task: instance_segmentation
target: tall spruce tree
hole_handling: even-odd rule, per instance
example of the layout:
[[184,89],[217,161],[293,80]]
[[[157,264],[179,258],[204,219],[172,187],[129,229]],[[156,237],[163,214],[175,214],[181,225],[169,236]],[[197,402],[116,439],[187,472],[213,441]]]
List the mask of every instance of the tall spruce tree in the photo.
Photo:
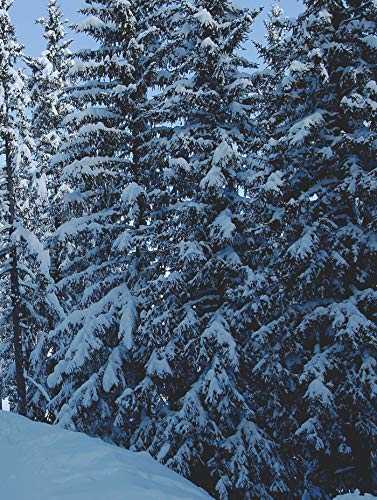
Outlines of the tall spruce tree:
[[46,278],[43,286],[46,303],[44,314],[47,324],[43,331],[39,332],[30,354],[29,367],[29,375],[33,381],[29,391],[29,415],[37,419],[51,419],[47,407],[49,400],[46,381],[51,368],[48,357],[49,347],[48,333],[62,316],[61,306],[52,284],[59,279],[61,260],[60,256],[61,248],[52,238],[54,231],[59,227],[64,209],[61,202],[64,190],[60,171],[56,166],[52,168],[52,158],[57,154],[64,135],[63,122],[69,111],[69,105],[63,97],[68,84],[68,74],[72,65],[69,47],[71,42],[65,38],[67,21],[64,20],[62,11],[57,0],[49,0],[47,17],[38,19],[37,23],[43,27],[43,36],[46,42],[46,48],[39,58],[28,58],[28,64],[32,72],[28,82],[31,101],[31,131],[34,142],[33,158],[34,162],[32,200],[30,205],[33,221],[33,230],[49,252],[51,263],[49,274]]
[[268,94],[269,119],[264,122],[271,136],[264,150],[264,162],[250,176],[249,193],[252,199],[249,226],[252,253],[262,258],[254,262],[253,280],[246,282],[238,294],[246,299],[236,315],[240,328],[252,330],[247,348],[254,358],[253,391],[260,403],[259,412],[279,439],[294,470],[295,481],[291,486],[289,498],[328,499],[338,492],[357,487],[363,490],[376,491],[376,350],[376,185],[374,160],[376,131],[374,126],[376,65],[376,7],[374,1],[323,1],[306,0],[304,13],[294,25],[274,92]]
[[1,109],[0,113],[2,158],[0,195],[1,199],[1,236],[0,240],[1,252],[1,286],[2,302],[1,319],[2,345],[1,349],[3,362],[6,366],[3,373],[3,397],[9,395],[12,407],[22,415],[27,415],[27,396],[29,355],[39,331],[45,327],[43,312],[44,295],[41,291],[49,265],[48,255],[32,231],[33,221],[31,217],[31,192],[30,187],[34,168],[32,158],[34,145],[31,137],[29,118],[27,110],[28,98],[25,75],[21,67],[22,59],[22,47],[17,41],[14,29],[8,14],[13,1],[3,0],[0,4],[1,43],[0,48],[0,83]]
[[[48,382],[53,398],[49,406],[60,424],[92,434],[106,435],[110,433],[111,414],[111,394],[123,381],[121,354],[131,334],[136,316],[135,305],[127,285],[125,257],[121,261],[112,251],[113,242],[130,223],[126,213],[124,219],[119,209],[123,187],[132,182],[131,163],[131,149],[128,126],[131,111],[129,97],[134,82],[133,69],[128,47],[135,34],[135,21],[129,3],[113,0],[87,1],[81,12],[87,17],[76,29],[94,38],[97,47],[76,53],[76,61],[70,73],[73,83],[66,93],[66,99],[74,109],[65,120],[68,132],[52,162],[52,167],[62,171],[61,181],[67,185],[67,191],[62,200],[66,213],[53,239],[62,249],[61,279],[57,283],[56,292],[65,313],[49,337],[49,361],[52,367]],[[129,196],[138,198],[142,193],[130,189]]]
[[251,116],[253,112],[253,83],[250,73],[252,66],[238,51],[246,40],[257,12],[239,9],[227,0],[216,1],[199,0],[181,4],[180,11],[174,20],[175,58],[171,66],[173,79],[151,103],[151,114],[170,127],[170,134],[150,141],[149,148],[154,150],[157,168],[162,175],[151,215],[151,225],[156,229],[154,244],[158,266],[148,282],[148,291],[142,310],[142,322],[135,335],[134,363],[140,367],[137,379],[126,390],[118,401],[119,412],[116,423],[122,430],[125,444],[136,450],[147,450],[160,461],[222,498],[273,498],[277,494],[286,492],[283,467],[275,443],[255,424],[253,403],[248,388],[248,376],[242,353],[244,340],[236,335],[232,316],[230,295],[243,275],[244,223],[247,201],[242,195],[243,176],[248,155],[254,143],[255,127]]
[[63,180],[69,187],[64,203],[68,210],[68,215],[54,237],[65,247],[61,279],[57,285],[57,293],[65,311],[63,319],[50,336],[49,361],[54,367],[48,381],[53,397],[50,406],[60,424],[93,434],[115,437],[112,428],[116,400],[135,377],[140,367],[129,362],[133,344],[133,335],[138,323],[139,291],[142,287],[146,257],[151,247],[147,226],[148,213],[147,192],[153,184],[154,172],[147,165],[143,145],[150,133],[159,134],[164,130],[153,132],[148,114],[148,90],[162,85],[168,75],[162,71],[161,57],[169,51],[161,42],[163,29],[148,22],[166,21],[160,7],[167,8],[166,2],[125,2],[117,0],[88,1],[82,13],[87,17],[77,29],[93,37],[98,47],[77,53],[77,61],[71,73],[75,83],[67,93],[67,99],[77,109],[64,120],[70,132],[52,163],[63,170]]
[[[285,489],[275,493],[274,498],[285,498],[291,490],[296,476],[297,461],[292,458],[292,446],[289,438],[295,413],[290,404],[290,392],[293,382],[290,372],[280,359],[284,347],[279,351],[270,343],[267,335],[260,335],[267,313],[274,304],[266,292],[276,284],[276,279],[270,271],[269,264],[271,253],[274,249],[264,232],[265,222],[260,220],[260,213],[266,209],[265,199],[256,204],[255,197],[261,194],[264,182],[273,193],[276,179],[265,172],[264,146],[269,140],[274,126],[270,116],[280,107],[275,97],[276,89],[284,69],[284,64],[290,52],[292,22],[285,15],[280,3],[276,3],[272,8],[265,22],[266,34],[265,41],[255,43],[262,61],[261,68],[253,74],[258,93],[255,112],[258,125],[257,151],[252,151],[247,160],[247,169],[244,175],[244,188],[248,203],[244,225],[245,248],[243,254],[244,269],[242,278],[230,297],[234,328],[240,338],[244,339],[242,354],[245,367],[244,374],[249,379],[248,390],[252,399],[256,422],[270,437],[279,451],[279,455],[286,480]],[[255,337],[250,335],[256,331]],[[274,224],[273,220],[268,223]]]

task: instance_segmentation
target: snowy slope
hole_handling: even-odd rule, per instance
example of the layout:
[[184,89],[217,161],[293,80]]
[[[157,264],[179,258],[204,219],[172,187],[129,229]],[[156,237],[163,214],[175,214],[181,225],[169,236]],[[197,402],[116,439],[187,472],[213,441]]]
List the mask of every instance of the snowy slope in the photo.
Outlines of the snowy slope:
[[357,492],[355,493],[350,493],[343,495],[338,496],[333,500],[377,500],[377,497],[367,494],[363,495]]
[[79,434],[41,424],[37,424],[10,413],[0,412],[0,498],[16,500],[200,500],[211,499],[207,494],[179,476],[154,461],[146,454],[138,454],[129,452]]

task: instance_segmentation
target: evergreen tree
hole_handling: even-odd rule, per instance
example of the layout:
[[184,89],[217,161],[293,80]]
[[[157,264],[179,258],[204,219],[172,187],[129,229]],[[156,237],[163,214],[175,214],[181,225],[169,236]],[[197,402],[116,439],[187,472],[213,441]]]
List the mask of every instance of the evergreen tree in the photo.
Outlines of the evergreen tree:
[[[249,202],[246,213],[244,237],[246,242],[243,254],[244,270],[242,278],[230,297],[232,306],[233,323],[238,336],[244,339],[243,357],[249,379],[248,390],[252,398],[256,422],[270,437],[279,451],[279,455],[286,480],[286,487],[274,496],[285,498],[290,491],[297,473],[297,460],[292,460],[291,429],[295,413],[291,401],[290,390],[294,381],[290,372],[280,358],[286,347],[281,345],[281,350],[276,350],[276,346],[269,341],[269,337],[263,329],[266,315],[274,304],[267,291],[276,285],[276,279],[269,267],[269,261],[274,248],[264,231],[266,222],[259,219],[266,208],[265,199],[258,204],[254,199],[261,194],[264,185],[274,193],[274,183],[277,179],[265,173],[266,165],[263,149],[271,136],[273,125],[271,115],[280,107],[275,98],[276,89],[284,69],[286,58],[290,52],[292,22],[285,16],[280,4],[275,4],[265,22],[266,32],[266,40],[255,44],[263,62],[263,67],[254,74],[255,85],[259,89],[257,102],[256,117],[258,125],[258,134],[257,149],[248,156],[247,170],[244,176],[244,189]],[[288,344],[293,341],[287,330],[285,340]],[[274,227],[274,219],[267,221]],[[278,326],[272,323],[271,330]],[[250,336],[253,331],[255,336]]]
[[[61,224],[54,236],[54,242],[62,247],[60,273],[60,279],[56,286],[56,293],[64,311],[60,320],[48,339],[49,362],[51,366],[48,384],[53,397],[49,407],[61,425],[93,434],[109,435],[112,411],[110,394],[125,382],[121,367],[121,354],[132,331],[132,318],[136,318],[135,305],[127,285],[127,256],[112,253],[113,243],[131,222],[120,211],[122,188],[132,181],[131,164],[131,150],[128,127],[130,112],[128,97],[133,84],[133,67],[129,57],[128,44],[134,36],[134,18],[128,3],[112,0],[88,1],[82,12],[87,17],[76,29],[90,36],[98,43],[97,47],[78,51],[71,73],[73,85],[66,93],[66,99],[74,110],[66,117],[67,134],[51,163],[53,167],[62,172],[60,181],[67,186],[62,202],[65,208]],[[142,196],[134,190],[129,196]]]
[[54,237],[65,247],[62,278],[57,285],[57,293],[65,311],[63,318],[50,336],[49,361],[54,367],[48,381],[54,396],[50,406],[61,425],[103,436],[112,436],[115,402],[139,368],[128,363],[138,319],[139,291],[143,286],[143,270],[150,245],[147,224],[147,192],[153,184],[154,173],[149,170],[145,159],[144,142],[152,132],[148,111],[148,89],[162,84],[167,77],[161,70],[161,59],[168,49],[159,43],[162,31],[148,24],[148,19],[163,19],[162,12],[157,13],[157,8],[162,2],[128,4],[117,0],[105,1],[88,1],[83,13],[87,18],[77,29],[91,36],[98,42],[96,48],[79,52],[72,74],[76,81],[66,98],[77,109],[64,120],[70,132],[53,161],[63,172],[63,180],[69,187],[63,203],[68,207],[68,215]]
[[175,59],[170,66],[172,73],[168,86],[151,101],[151,116],[157,116],[160,123],[170,124],[170,131],[162,138],[154,137],[149,143],[149,150],[154,150],[157,168],[161,175],[151,214],[151,225],[154,229],[157,266],[149,281],[141,314],[142,322],[135,335],[134,364],[141,367],[137,377],[118,400],[119,413],[115,424],[122,429],[125,444],[136,450],[147,450],[160,461],[222,498],[273,498],[277,494],[286,492],[283,467],[275,443],[255,423],[252,397],[248,390],[248,373],[242,352],[244,339],[237,336],[232,314],[231,294],[243,275],[243,256],[245,249],[244,218],[248,203],[241,193],[247,156],[254,145],[255,128],[252,120],[254,88],[250,70],[253,66],[239,52],[257,13],[237,8],[229,1],[199,1],[181,4],[179,15],[174,18]]
[[269,119],[265,123],[271,136],[263,152],[263,160],[250,177],[249,192],[252,200],[250,216],[250,250],[261,258],[254,261],[254,275],[238,292],[246,301],[236,316],[241,328],[252,330],[247,348],[253,356],[255,364],[253,389],[269,427],[279,437],[298,479],[291,485],[290,498],[330,498],[339,491],[357,487],[363,490],[376,491],[375,465],[376,433],[376,254],[375,241],[376,185],[374,173],[375,139],[374,116],[375,112],[376,49],[375,40],[377,12],[374,2],[353,1],[306,0],[304,13],[295,24],[285,54],[284,64],[273,93],[269,95]]
[[58,151],[64,130],[63,121],[68,112],[69,107],[62,97],[68,83],[69,70],[71,66],[70,49],[71,41],[66,39],[66,24],[58,0],[49,0],[47,17],[38,19],[37,23],[43,27],[43,36],[46,42],[46,48],[39,58],[30,59],[32,74],[29,84],[32,104],[32,131],[35,144],[35,162],[36,166],[35,179],[39,212],[37,215],[43,224],[42,233],[46,235],[58,227],[59,223],[57,214],[51,213],[50,201],[52,206],[58,206],[57,201],[61,187],[60,173],[55,169],[51,169],[51,159]]
[[[286,16],[279,2],[273,5],[273,6],[264,24],[266,33],[264,41],[255,43],[260,58],[264,63],[262,68],[254,74],[257,86],[263,90],[260,93],[258,113],[259,133],[262,134],[259,145],[263,144],[268,141],[272,132],[269,126],[274,104],[274,94],[284,68],[285,61],[289,54],[290,48],[290,34],[293,23]],[[256,161],[259,162],[259,155],[256,155]]]
[[27,110],[28,96],[26,89],[25,76],[20,66],[22,59],[22,47],[16,40],[14,28],[8,16],[13,1],[3,0],[0,4],[0,22],[2,37],[0,49],[0,85],[1,107],[0,116],[3,162],[1,170],[1,215],[1,285],[2,303],[1,318],[2,356],[4,365],[2,395],[10,397],[12,406],[21,414],[27,415],[28,357],[36,336],[45,325],[43,314],[43,296],[40,292],[49,265],[48,256],[39,241],[31,230],[32,222],[30,215],[30,188],[33,168],[32,157],[33,147]]
[[46,382],[51,366],[48,360],[48,331],[51,331],[61,316],[61,308],[53,287],[53,281],[58,280],[60,264],[60,245],[52,245],[52,235],[58,227],[64,210],[61,203],[64,187],[61,181],[61,172],[56,168],[51,168],[51,160],[58,152],[64,133],[63,120],[67,115],[69,108],[62,95],[67,86],[71,63],[69,47],[71,42],[66,39],[66,23],[57,0],[49,0],[47,17],[38,19],[37,23],[42,25],[46,42],[46,49],[39,58],[27,60],[32,72],[28,82],[31,96],[31,131],[35,145],[33,153],[34,162],[32,201],[30,205],[33,221],[33,230],[49,253],[51,261],[51,269],[43,285],[47,307],[44,311],[47,323],[43,331],[38,334],[30,356],[29,365],[29,374],[34,383],[29,389],[29,415],[39,420],[51,418],[47,410],[49,399]]

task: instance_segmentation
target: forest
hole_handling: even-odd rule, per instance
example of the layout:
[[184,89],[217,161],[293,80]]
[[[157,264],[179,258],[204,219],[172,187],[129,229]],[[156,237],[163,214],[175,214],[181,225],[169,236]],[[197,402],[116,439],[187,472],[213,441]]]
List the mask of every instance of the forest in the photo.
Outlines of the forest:
[[[14,0],[0,0],[0,401],[8,400],[11,411],[27,418],[93,436],[135,452],[143,451],[221,500],[326,500],[355,489],[377,495],[377,0],[305,0],[302,14],[290,19],[277,2],[267,15],[264,41],[253,39],[253,26],[261,13],[260,2],[250,0],[249,10],[230,0],[78,0],[81,19],[73,28],[92,42],[72,50],[68,22],[58,0],[46,0],[46,16],[38,20],[45,47],[39,57],[31,57],[17,38],[10,11]],[[257,62],[247,56],[250,45],[258,52]]]

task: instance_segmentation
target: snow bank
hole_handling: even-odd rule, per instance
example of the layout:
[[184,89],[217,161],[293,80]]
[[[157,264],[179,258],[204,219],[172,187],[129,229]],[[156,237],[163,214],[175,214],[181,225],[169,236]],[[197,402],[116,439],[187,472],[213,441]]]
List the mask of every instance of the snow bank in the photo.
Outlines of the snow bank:
[[361,494],[358,492],[354,492],[356,493],[350,493],[338,496],[333,500],[377,500],[377,497],[373,496],[369,494]]
[[154,461],[146,453],[138,454],[126,451],[80,434],[41,424],[34,423],[10,413],[0,412],[0,495],[1,499],[26,500],[199,500],[211,499],[207,494],[176,474]]

